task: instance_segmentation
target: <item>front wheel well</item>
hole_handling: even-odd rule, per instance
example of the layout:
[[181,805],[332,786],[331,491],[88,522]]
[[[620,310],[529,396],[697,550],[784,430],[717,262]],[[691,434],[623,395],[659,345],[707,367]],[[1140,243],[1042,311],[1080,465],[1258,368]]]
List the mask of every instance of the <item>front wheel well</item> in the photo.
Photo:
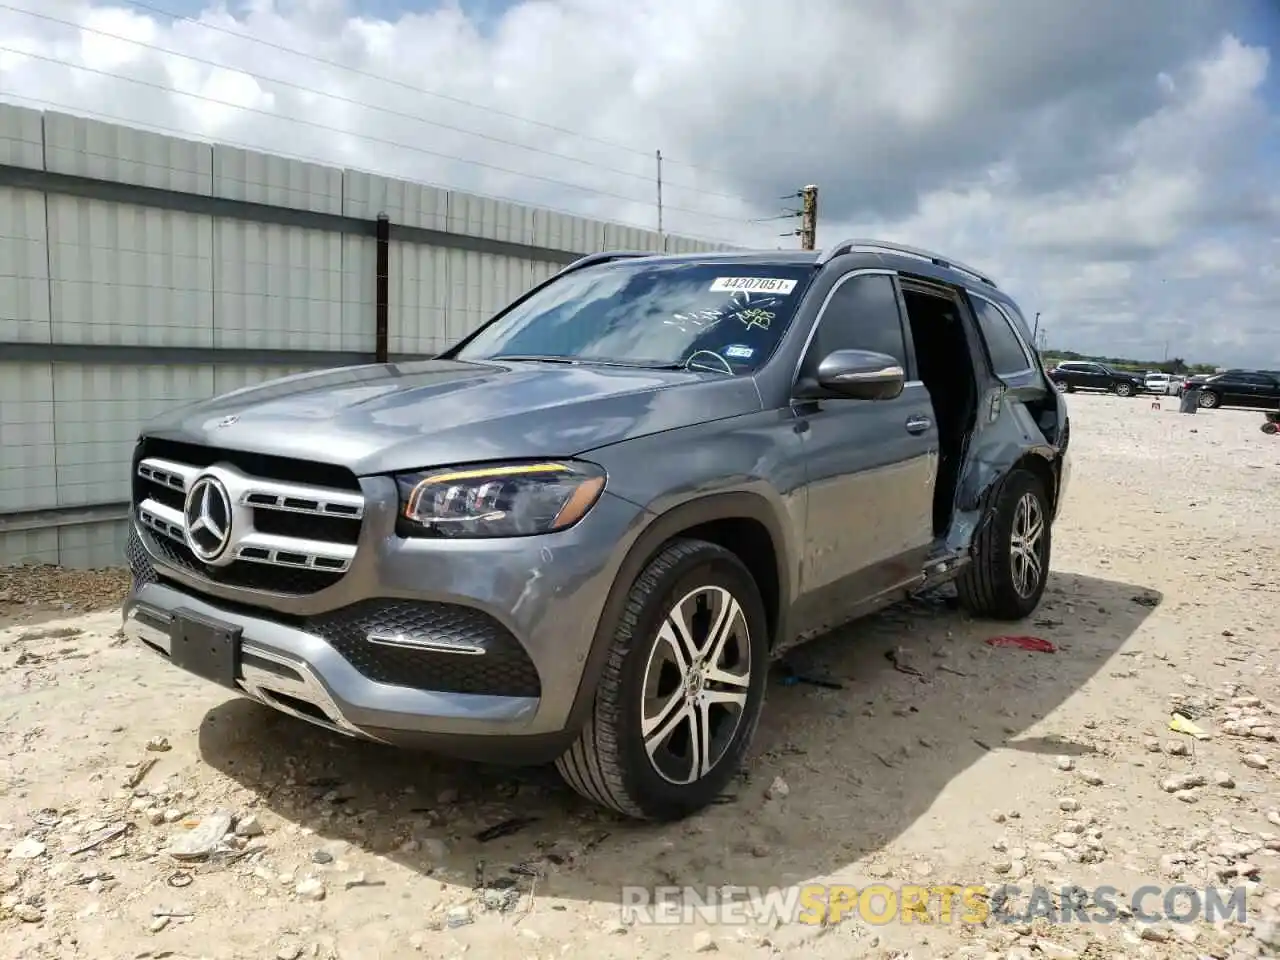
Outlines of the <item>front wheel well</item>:
[[726,517],[704,522],[687,528],[669,538],[663,545],[677,539],[697,539],[713,543],[735,554],[747,568],[758,586],[768,622],[771,647],[778,638],[781,618],[781,586],[779,582],[776,546],[768,528],[760,521],[747,517]]

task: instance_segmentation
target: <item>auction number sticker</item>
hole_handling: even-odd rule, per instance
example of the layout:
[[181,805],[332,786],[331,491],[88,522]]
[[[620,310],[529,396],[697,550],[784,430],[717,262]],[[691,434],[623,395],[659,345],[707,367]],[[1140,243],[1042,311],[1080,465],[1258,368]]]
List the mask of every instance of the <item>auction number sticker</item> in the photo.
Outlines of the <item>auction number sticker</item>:
[[789,294],[795,288],[797,281],[792,279],[757,277],[718,277],[713,282],[710,288],[711,292],[733,292]]

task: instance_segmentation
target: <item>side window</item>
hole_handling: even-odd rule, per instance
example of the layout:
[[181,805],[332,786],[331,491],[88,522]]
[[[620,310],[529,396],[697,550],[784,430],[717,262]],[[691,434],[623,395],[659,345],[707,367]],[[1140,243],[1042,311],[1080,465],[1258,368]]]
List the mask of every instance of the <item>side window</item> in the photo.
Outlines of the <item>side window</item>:
[[806,365],[815,365],[834,350],[851,349],[878,352],[894,357],[905,370],[907,366],[907,355],[897,297],[892,278],[888,275],[868,274],[846,280],[838,286],[818,320],[818,326]]
[[998,376],[1022,372],[1034,365],[1027,355],[1005,316],[994,305],[983,299],[971,297],[980,328],[987,345],[994,371]]

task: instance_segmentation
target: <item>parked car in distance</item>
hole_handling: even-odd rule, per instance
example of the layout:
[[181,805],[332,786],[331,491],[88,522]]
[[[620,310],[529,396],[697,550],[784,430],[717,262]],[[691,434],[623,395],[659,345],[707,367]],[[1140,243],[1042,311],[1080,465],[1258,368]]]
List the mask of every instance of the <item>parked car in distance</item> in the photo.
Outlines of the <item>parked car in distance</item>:
[[1207,377],[1199,386],[1200,390],[1198,405],[1202,408],[1232,407],[1253,408],[1269,410],[1280,409],[1280,377],[1274,374],[1257,371],[1233,370]]
[[1039,366],[1018,305],[981,273],[935,253],[867,240],[848,240],[821,251],[591,254],[535,286],[435,359],[314,371],[245,388],[166,413],[142,429],[133,456],[129,559],[134,582],[123,612],[126,633],[173,667],[332,732],[383,744],[519,765],[554,762],[571,788],[615,812],[640,819],[677,820],[713,803],[741,770],[764,706],[769,663],[796,645],[936,584],[954,582],[962,605],[976,616],[1021,621],[1038,607],[1050,569],[1052,528],[1070,475],[1068,407]]
[[1078,389],[1113,392],[1122,397],[1134,396],[1147,390],[1144,379],[1137,374],[1116,370],[1097,361],[1062,361],[1048,374],[1059,389],[1072,392]]
[[1147,373],[1144,378],[1144,385],[1146,392],[1154,394],[1167,395],[1176,393],[1179,380],[1169,373]]
[[1188,390],[1194,388],[1200,387],[1212,375],[1204,374],[1199,374],[1184,377],[1179,384],[1177,390],[1179,397]]

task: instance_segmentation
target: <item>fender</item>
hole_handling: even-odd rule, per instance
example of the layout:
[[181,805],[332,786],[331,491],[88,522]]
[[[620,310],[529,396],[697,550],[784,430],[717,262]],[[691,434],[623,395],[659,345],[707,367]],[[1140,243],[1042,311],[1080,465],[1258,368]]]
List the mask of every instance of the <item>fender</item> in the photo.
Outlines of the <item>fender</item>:
[[610,649],[613,631],[636,579],[665,543],[690,529],[712,521],[744,518],[760,522],[768,532],[773,544],[777,566],[778,610],[775,623],[771,625],[775,643],[789,635],[794,588],[790,571],[794,568],[781,520],[765,498],[750,492],[726,492],[699,497],[682,503],[651,519],[633,542],[617,572],[600,616],[567,723],[567,729],[576,734],[587,720]]

